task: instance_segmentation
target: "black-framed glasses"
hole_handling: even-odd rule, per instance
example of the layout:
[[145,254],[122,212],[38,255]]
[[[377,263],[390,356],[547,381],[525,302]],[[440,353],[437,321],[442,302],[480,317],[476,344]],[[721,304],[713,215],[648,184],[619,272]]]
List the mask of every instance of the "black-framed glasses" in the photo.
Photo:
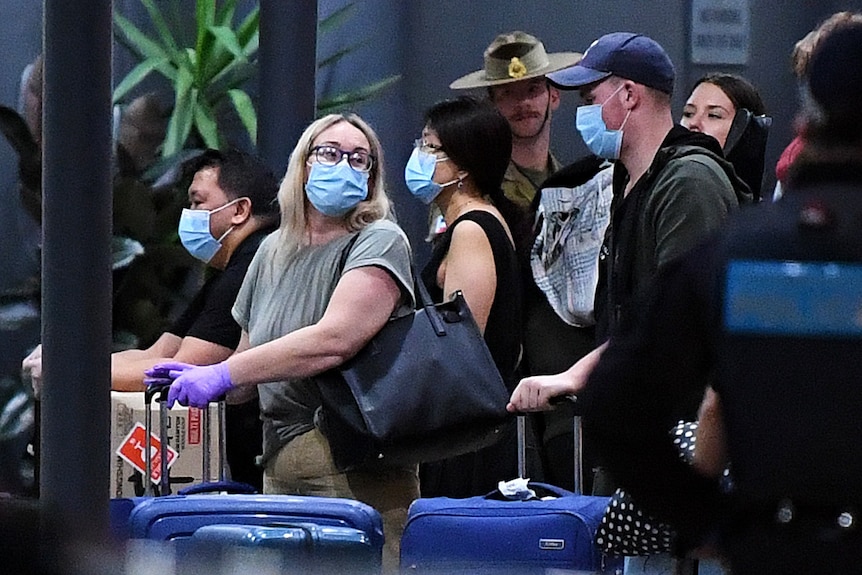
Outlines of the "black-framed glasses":
[[419,138],[414,141],[414,147],[425,153],[433,154],[442,153],[446,153],[442,145],[437,145],[429,143],[422,138]]
[[359,172],[370,172],[374,164],[374,156],[368,152],[364,150],[345,151],[331,145],[320,145],[311,148],[308,157],[309,162],[313,161],[328,166],[333,166],[337,164],[346,157],[350,167]]

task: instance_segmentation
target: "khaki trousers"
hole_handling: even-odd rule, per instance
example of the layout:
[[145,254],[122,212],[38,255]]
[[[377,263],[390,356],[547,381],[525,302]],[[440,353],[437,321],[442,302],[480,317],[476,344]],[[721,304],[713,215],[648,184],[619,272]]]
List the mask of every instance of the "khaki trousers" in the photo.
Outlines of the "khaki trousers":
[[418,466],[404,468],[394,467],[371,471],[361,471],[339,472],[334,465],[328,442],[318,428],[292,439],[271,459],[264,472],[264,493],[321,496],[355,499],[375,508],[382,516],[385,541],[383,552],[383,573],[398,573],[400,542],[410,503],[419,496]]

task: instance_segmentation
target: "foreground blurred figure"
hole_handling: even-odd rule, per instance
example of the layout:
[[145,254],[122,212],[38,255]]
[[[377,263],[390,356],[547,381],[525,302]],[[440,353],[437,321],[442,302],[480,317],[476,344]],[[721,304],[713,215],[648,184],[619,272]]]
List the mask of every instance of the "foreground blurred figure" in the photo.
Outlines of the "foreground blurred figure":
[[[833,32],[814,53],[810,66],[804,118],[806,145],[793,167],[783,201],[737,215],[724,233],[663,270],[633,331],[612,340],[579,397],[585,413],[585,427],[602,448],[608,467],[647,509],[678,528],[680,551],[696,547],[718,549],[736,575],[760,573],[857,573],[862,559],[862,533],[858,527],[862,498],[862,434],[857,420],[862,406],[862,286],[862,112],[857,101],[862,88],[862,23]],[[708,404],[709,418],[720,423],[711,445],[727,455],[712,459],[730,464],[735,487],[728,493],[722,492],[714,479],[699,475],[679,459],[668,439],[674,397],[702,385],[705,374],[711,374],[717,396]]]

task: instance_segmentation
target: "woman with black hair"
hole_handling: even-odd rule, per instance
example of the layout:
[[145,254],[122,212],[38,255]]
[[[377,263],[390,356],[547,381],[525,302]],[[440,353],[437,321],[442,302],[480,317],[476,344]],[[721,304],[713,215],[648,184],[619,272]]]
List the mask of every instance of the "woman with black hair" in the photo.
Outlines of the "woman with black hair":
[[712,73],[704,76],[696,81],[684,107],[680,122],[685,128],[712,136],[719,142],[727,159],[732,163],[737,174],[748,185],[756,200],[760,200],[768,131],[772,121],[766,114],[766,108],[758,91],[747,79],[734,74]]
[[[440,301],[461,290],[482,333],[501,375],[511,390],[517,382],[516,372],[521,351],[522,323],[522,286],[516,249],[525,221],[523,212],[502,194],[501,185],[511,154],[511,132],[507,121],[489,104],[467,97],[439,102],[427,111],[422,132],[405,170],[405,180],[412,194],[427,204],[435,203],[447,222],[447,230],[436,240],[430,260],[420,275],[433,299]],[[486,493],[494,489],[498,481],[517,477],[517,452],[514,425],[497,444],[476,452],[420,467],[420,488],[423,496],[467,497]]]

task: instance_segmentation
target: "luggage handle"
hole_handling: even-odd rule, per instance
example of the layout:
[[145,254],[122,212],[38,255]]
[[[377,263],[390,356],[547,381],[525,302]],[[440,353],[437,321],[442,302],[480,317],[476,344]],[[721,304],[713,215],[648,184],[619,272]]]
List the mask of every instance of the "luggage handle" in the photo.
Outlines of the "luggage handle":
[[145,453],[144,496],[154,496],[154,488],[151,475],[152,465],[152,442],[151,438],[152,428],[152,402],[155,398],[160,404],[159,424],[160,450],[160,463],[161,467],[160,482],[160,493],[164,495],[170,493],[167,464],[167,442],[165,438],[165,430],[167,426],[167,413],[166,404],[170,383],[157,383],[147,386],[145,392]]
[[[573,418],[574,466],[574,489],[573,493],[577,495],[582,495],[583,488],[582,435],[582,427],[581,416],[575,415]],[[526,474],[526,415],[520,412],[517,417],[518,468],[519,477],[524,478]],[[573,395],[565,395],[551,398],[550,403],[554,405],[565,402],[569,402],[573,403],[577,402],[577,396]]]
[[[581,416],[576,413],[573,418],[574,476],[574,493],[578,495],[582,494],[583,479],[584,475],[583,471],[582,448],[583,450],[582,435],[582,425]],[[577,395],[571,394],[552,397],[549,402],[552,405],[557,405],[563,403],[568,403],[576,405],[578,400]]]
[[[152,467],[152,402],[155,398],[160,403],[159,424],[161,472],[160,477],[160,495],[171,494],[167,452],[168,442],[165,437],[168,416],[167,397],[172,382],[166,381],[162,383],[152,383],[145,391],[145,461],[146,471],[144,477],[145,496],[154,496],[154,489],[150,471]],[[209,408],[201,409],[202,417],[202,473],[201,477],[203,485],[233,484],[233,488],[242,493],[246,493],[248,488],[255,492],[253,486],[227,480],[226,435],[225,399],[223,395],[217,400],[218,434],[218,456],[219,462],[218,481],[212,482],[210,451],[211,424]],[[213,489],[209,491],[222,491],[226,489]],[[195,486],[181,490],[186,492]]]
[[178,495],[186,495],[210,493],[226,492],[232,494],[253,494],[257,493],[256,488],[250,484],[229,480],[222,480],[213,482],[206,482],[184,488],[178,491]]

